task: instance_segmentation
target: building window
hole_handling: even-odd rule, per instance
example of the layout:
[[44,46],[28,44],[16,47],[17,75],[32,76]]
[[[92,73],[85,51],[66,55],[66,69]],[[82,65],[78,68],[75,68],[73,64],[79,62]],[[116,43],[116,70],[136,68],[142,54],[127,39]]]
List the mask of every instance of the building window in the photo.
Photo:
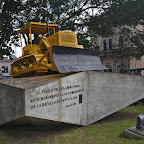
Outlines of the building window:
[[112,66],[108,64],[106,66],[108,69],[104,72],[112,72]]
[[112,50],[112,39],[109,39],[109,50]]
[[8,73],[8,66],[2,66],[2,73]]
[[104,40],[103,43],[104,50],[108,49],[107,48],[106,40]]
[[124,46],[124,37],[122,36],[119,37],[119,42],[118,46],[119,48],[123,48]]
[[120,73],[124,73],[124,71],[122,71],[128,68],[127,65],[123,64],[119,64],[121,65],[117,66],[117,72]]

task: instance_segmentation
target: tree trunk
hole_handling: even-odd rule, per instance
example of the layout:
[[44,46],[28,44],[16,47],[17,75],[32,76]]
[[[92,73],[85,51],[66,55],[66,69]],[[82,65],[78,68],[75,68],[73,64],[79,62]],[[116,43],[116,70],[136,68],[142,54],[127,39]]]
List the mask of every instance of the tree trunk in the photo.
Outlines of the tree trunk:
[[3,21],[4,19],[2,14],[1,13],[0,20],[0,30],[1,32]]

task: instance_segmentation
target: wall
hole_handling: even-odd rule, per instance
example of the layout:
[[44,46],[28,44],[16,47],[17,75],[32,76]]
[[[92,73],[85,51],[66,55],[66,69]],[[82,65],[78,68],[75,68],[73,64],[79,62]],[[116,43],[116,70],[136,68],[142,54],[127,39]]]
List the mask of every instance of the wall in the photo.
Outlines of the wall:
[[[126,40],[124,40],[124,48],[123,46],[120,50],[119,45],[119,39],[122,35],[119,34],[120,30],[117,28],[113,28],[113,30],[114,34],[108,37],[101,37],[93,38],[91,39],[93,44],[97,44],[99,46],[102,63],[109,68],[108,72],[114,72],[119,73],[120,71],[120,69],[129,69],[144,68],[144,56],[141,57],[139,61],[137,58],[124,58],[120,60],[115,61],[114,55],[115,57],[116,55],[116,54],[120,52],[124,49],[130,46]],[[112,49],[109,48],[109,42],[110,38],[112,41]],[[144,28],[140,25],[138,25],[137,28],[138,29],[142,31],[143,29]],[[104,49],[104,39],[106,42],[106,49]],[[129,27],[127,28],[129,28],[133,31],[131,32],[135,32],[135,30]],[[144,71],[142,71],[143,73],[144,75]]]
[[[3,58],[3,60],[0,60],[0,72],[5,76],[10,76],[11,69],[11,65],[13,62],[14,60],[15,62],[16,58],[12,60],[11,60],[7,58]],[[2,72],[3,69],[2,66],[8,67],[8,72],[4,73],[6,72]]]
[[[130,69],[143,68],[144,68],[144,56],[141,57],[135,58],[134,58],[130,60]],[[143,69],[142,74],[144,74],[144,70]]]
[[144,83],[144,77],[139,76],[122,74],[112,73],[108,73],[92,71],[86,72],[81,72],[73,74],[69,74],[68,76],[62,75],[33,77],[29,78],[20,78],[5,80],[0,80],[0,86],[1,90],[0,97],[0,125],[10,121],[17,119],[17,118],[28,117],[43,119],[69,123],[81,125],[88,125],[93,123],[133,103],[143,98],[144,98],[144,91],[143,87]]

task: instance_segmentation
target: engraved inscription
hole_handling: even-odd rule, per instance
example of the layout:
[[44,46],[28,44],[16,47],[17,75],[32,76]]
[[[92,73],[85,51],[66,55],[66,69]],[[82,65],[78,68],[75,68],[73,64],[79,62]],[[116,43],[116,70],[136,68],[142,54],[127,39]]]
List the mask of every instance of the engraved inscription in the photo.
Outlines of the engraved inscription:
[[35,98],[30,99],[30,106],[31,110],[43,107],[55,105],[60,103],[64,103],[65,104],[65,108],[67,108],[73,106],[77,104],[79,104],[79,95],[85,90],[80,88],[80,84],[76,84],[78,85],[70,85],[63,87],[60,88],[61,92],[60,94],[59,92],[59,88],[44,89],[33,92],[32,95],[35,95]]

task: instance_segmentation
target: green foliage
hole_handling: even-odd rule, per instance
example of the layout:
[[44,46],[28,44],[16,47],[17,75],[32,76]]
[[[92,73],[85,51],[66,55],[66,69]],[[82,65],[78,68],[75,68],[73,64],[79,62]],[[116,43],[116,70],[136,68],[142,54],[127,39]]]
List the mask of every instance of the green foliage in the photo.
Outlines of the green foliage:
[[[121,1],[113,1],[110,6],[111,7],[108,7],[106,11],[102,13],[98,16],[96,15],[90,19],[89,20],[90,24],[89,26],[89,30],[96,33],[101,36],[106,37],[112,35],[113,35],[113,29],[111,28],[115,27],[118,28],[120,32],[118,34],[124,37],[125,39],[126,40],[120,38],[118,47],[119,46],[120,48],[125,47],[130,49],[126,51],[121,51],[120,56],[121,57],[125,57],[130,56],[134,57],[138,55],[140,56],[144,55],[144,48],[143,43],[144,45],[144,35],[143,30],[138,29],[137,26],[139,25],[143,25],[144,23],[144,13],[143,9],[144,5],[144,1],[142,0],[126,0],[128,1],[123,0]],[[125,45],[124,40],[126,43]]]
[[[123,0],[119,1],[111,0],[63,0],[28,0],[24,1],[18,0],[8,0],[6,1],[0,1],[0,56],[3,57],[3,55],[11,55],[13,51],[11,50],[12,46],[19,46],[18,42],[19,40],[18,36],[16,33],[17,30],[25,25],[31,21],[39,22],[43,22],[56,23],[61,25],[62,29],[68,29],[73,30],[74,26],[76,26],[78,30],[78,37],[81,44],[88,48],[91,46],[89,41],[90,40],[86,39],[95,33],[102,36],[106,36],[113,35],[112,27],[119,27],[121,31],[121,35],[125,35],[127,39],[129,39],[133,45],[138,47],[138,52],[143,54],[143,47],[142,45],[143,41],[142,36],[143,38],[143,33],[137,33],[132,39],[131,35],[131,31],[129,28],[125,29],[122,29],[121,26],[124,25],[132,26],[136,29],[137,24],[143,24],[144,14],[143,8],[144,6],[144,0]],[[139,45],[138,39],[142,39],[141,40]],[[83,29],[86,28],[86,30]]]
[[[43,22],[56,23],[61,25],[62,29],[73,29],[75,25],[81,29],[79,33],[86,35],[88,31],[83,31],[83,29],[86,25],[84,24],[86,20],[90,18],[92,13],[88,12],[92,9],[101,8],[99,9],[104,10],[107,4],[106,0],[103,1],[99,0],[52,0],[54,1],[48,0],[27,0],[23,1],[19,0],[8,0],[6,1],[0,2],[0,46],[1,52],[2,50],[1,55],[8,55],[12,54],[11,47],[12,49],[12,44],[16,46],[18,46],[18,37],[16,33],[17,30],[25,25],[31,21],[38,22]],[[86,45],[88,41],[87,40],[82,38],[84,45]],[[9,50],[9,53],[5,53],[5,49]]]
[[[14,18],[17,14],[22,8],[21,6],[22,2],[19,0],[8,0],[1,2],[0,3],[0,54],[1,60],[5,54],[6,55],[8,56],[12,54],[13,52],[12,48],[11,50],[12,43],[15,43],[15,45],[19,45],[17,43],[18,39],[17,41],[17,36],[15,35],[16,33],[14,29],[14,22],[15,24]],[[11,37],[12,36],[14,37]]]
[[119,42],[118,46],[119,48],[124,47],[124,37],[122,36],[119,37]]
[[78,40],[79,44],[84,46],[84,48],[89,49],[92,45],[90,41],[89,39],[88,41],[88,37],[89,35],[87,33],[83,34],[82,33],[78,33]]

